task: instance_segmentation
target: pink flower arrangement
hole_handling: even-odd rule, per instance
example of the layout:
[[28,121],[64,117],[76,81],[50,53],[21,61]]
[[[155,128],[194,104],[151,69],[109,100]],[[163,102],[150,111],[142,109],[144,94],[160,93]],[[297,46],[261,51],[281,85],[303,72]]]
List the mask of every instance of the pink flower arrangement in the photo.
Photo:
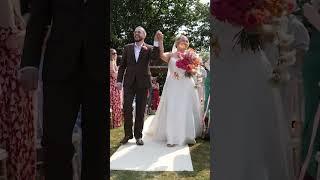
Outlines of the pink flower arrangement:
[[188,49],[185,53],[179,53],[178,51],[178,55],[180,59],[180,60],[177,61],[176,64],[177,67],[186,71],[185,74],[186,77],[190,77],[196,74],[196,69],[200,64],[200,60],[196,55],[192,49]]
[[237,39],[236,44],[241,45],[241,48],[246,50],[250,49],[253,51],[259,50],[261,41],[260,39],[261,29],[263,25],[268,24],[272,24],[272,19],[275,17],[280,17],[289,12],[293,8],[292,3],[290,3],[286,0],[211,0],[211,14],[218,20],[223,22],[227,22],[235,26],[244,28],[234,37]]
[[268,23],[271,18],[276,16],[280,17],[283,13],[285,11],[292,9],[293,5],[289,2],[285,0],[211,0],[211,14],[219,20],[221,21],[230,23],[234,25],[244,27],[245,29],[250,28],[256,27],[263,24]]

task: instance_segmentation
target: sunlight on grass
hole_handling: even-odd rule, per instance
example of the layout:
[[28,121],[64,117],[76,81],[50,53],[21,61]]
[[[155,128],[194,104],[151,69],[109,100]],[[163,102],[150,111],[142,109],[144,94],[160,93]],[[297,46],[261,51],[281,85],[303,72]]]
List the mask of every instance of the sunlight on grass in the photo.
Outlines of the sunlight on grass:
[[[209,141],[204,141],[199,139],[196,144],[190,147],[191,156],[194,169],[194,172],[151,172],[129,171],[111,171],[110,179],[113,180],[210,180],[210,145]],[[118,128],[110,130],[110,150],[111,156],[118,149],[120,145],[119,143],[124,136],[123,131],[123,127]]]

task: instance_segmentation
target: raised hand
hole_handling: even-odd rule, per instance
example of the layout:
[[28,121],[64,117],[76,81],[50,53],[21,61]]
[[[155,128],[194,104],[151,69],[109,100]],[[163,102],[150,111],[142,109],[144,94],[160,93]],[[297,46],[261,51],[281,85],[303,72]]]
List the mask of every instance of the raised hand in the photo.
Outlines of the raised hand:
[[163,40],[163,35],[161,31],[159,30],[158,30],[155,35],[155,39],[154,37],[155,41],[159,41],[162,42]]

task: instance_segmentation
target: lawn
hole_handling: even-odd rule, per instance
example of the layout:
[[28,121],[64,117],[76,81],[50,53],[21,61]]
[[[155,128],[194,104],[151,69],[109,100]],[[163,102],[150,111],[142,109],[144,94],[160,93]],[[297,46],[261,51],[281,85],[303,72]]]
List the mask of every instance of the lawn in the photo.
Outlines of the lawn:
[[[210,180],[210,142],[199,139],[196,144],[190,147],[192,161],[194,169],[194,172],[150,172],[128,171],[111,171],[111,175],[110,179],[113,180]],[[115,129],[111,129],[110,134],[110,151],[111,155],[120,147],[119,141],[124,137],[123,131],[123,127]]]

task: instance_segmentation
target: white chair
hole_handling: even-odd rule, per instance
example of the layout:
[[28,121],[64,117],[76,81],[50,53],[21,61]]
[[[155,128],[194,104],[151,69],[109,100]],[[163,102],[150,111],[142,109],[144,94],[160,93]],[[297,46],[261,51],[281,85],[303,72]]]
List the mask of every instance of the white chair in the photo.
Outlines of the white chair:
[[1,149],[0,150],[0,157],[1,167],[0,172],[1,172],[0,176],[0,180],[8,180],[7,173],[6,161],[8,157],[8,155],[6,151],[7,150]]

